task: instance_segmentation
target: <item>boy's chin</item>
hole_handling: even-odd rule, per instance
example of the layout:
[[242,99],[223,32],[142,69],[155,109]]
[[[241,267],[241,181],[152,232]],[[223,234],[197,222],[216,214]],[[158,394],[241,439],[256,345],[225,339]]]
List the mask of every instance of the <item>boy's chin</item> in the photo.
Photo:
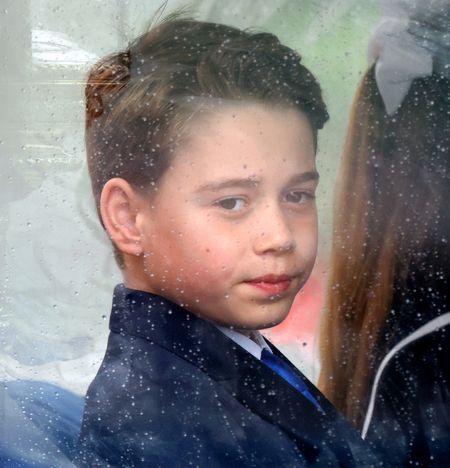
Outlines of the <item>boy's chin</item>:
[[243,332],[249,332],[258,330],[262,330],[274,327],[278,325],[284,321],[288,314],[286,314],[283,318],[266,322],[259,322],[248,324],[247,323],[243,324],[238,324],[235,326],[231,325],[234,329],[239,330]]
[[249,332],[253,330],[259,330],[273,327],[284,321],[288,315],[296,294],[285,294],[264,299],[259,298],[255,299],[246,297],[239,294],[230,294],[226,301],[219,297],[203,295],[199,294],[195,296],[191,294],[170,294],[165,290],[161,295],[181,306],[203,319],[213,323],[216,325]]
[[216,321],[218,325],[227,327],[232,328],[243,333],[248,332],[270,328],[278,325],[284,321],[288,315],[290,308],[286,309],[275,314],[266,314],[262,313],[259,317],[254,317],[253,319],[246,317],[241,319],[231,320],[220,320]]

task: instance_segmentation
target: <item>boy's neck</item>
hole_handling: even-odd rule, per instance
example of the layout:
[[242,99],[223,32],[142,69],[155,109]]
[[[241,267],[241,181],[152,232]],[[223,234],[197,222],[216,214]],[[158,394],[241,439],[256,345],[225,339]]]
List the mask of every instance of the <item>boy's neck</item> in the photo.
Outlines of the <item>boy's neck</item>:
[[149,279],[147,275],[143,271],[141,263],[142,261],[140,257],[136,258],[127,258],[125,261],[125,267],[123,271],[123,277],[125,286],[130,289],[146,292],[153,294],[157,294],[157,292],[151,288],[151,285],[149,285]]

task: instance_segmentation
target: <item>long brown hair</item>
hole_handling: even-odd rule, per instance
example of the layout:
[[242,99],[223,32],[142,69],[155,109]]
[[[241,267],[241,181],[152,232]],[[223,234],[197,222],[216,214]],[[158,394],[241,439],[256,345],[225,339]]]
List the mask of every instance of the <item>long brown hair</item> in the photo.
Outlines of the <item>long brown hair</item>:
[[[346,141],[344,147],[335,213],[330,275],[326,309],[322,323],[321,336],[321,352],[322,366],[319,385],[328,397],[357,427],[361,427],[366,408],[370,386],[376,366],[388,346],[394,331],[385,324],[396,311],[392,309],[396,297],[402,289],[408,287],[412,295],[420,288],[438,289],[443,296],[448,291],[450,249],[443,239],[450,240],[450,218],[447,206],[450,193],[450,165],[449,80],[437,75],[414,81],[400,109],[391,117],[386,114],[377,88],[373,66],[365,75],[357,91],[352,108]],[[407,313],[414,314],[411,307]]]

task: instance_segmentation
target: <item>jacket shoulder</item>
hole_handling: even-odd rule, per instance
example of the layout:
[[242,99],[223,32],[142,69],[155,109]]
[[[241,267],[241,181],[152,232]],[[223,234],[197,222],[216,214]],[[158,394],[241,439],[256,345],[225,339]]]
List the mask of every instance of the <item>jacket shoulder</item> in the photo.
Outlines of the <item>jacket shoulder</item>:
[[96,377],[88,390],[80,440],[81,454],[79,458],[80,465],[100,466],[106,462],[115,465],[132,465],[138,460],[153,466],[177,466],[180,460],[190,461],[195,465],[238,464],[251,466],[250,460],[264,460],[268,463],[283,461],[289,463],[300,458],[297,448],[277,427],[269,423],[247,409],[228,392],[225,387],[190,362],[158,345],[139,338],[111,334],[104,360]]

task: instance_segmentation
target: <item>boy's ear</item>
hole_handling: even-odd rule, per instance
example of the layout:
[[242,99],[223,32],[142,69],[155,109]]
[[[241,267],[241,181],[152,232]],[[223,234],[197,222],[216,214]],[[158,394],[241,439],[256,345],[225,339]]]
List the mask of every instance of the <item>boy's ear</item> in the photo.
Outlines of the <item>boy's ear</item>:
[[119,178],[114,178],[109,180],[104,186],[101,194],[100,203],[100,211],[103,223],[112,241],[120,251],[126,254],[139,255],[143,252],[143,248],[141,244],[141,234],[137,224],[137,215],[139,211],[139,195],[126,180]]

